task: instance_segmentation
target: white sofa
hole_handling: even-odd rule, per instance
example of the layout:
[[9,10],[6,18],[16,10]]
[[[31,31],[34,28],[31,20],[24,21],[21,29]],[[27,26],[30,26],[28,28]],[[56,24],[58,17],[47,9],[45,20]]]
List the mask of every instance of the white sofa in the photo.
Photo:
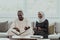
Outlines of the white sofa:
[[12,23],[13,22],[4,21],[0,21],[0,38],[4,38],[8,36],[7,31],[9,30],[10,26]]
[[[53,39],[58,39],[60,36],[60,23],[57,23],[57,22],[53,24],[54,26],[55,33],[53,34],[48,35],[48,38]],[[7,32],[10,27],[10,26],[12,23],[13,22],[8,22],[6,21],[2,24],[1,23],[3,22],[0,22],[0,25],[3,25],[5,22],[6,24],[6,26],[3,27],[6,27],[7,30],[4,32],[0,32],[0,38],[3,37],[7,36]],[[5,30],[4,28],[3,30]],[[7,25],[7,24],[8,24],[9,25]]]
[[53,39],[59,39],[60,37],[60,23],[55,22],[54,25],[54,29],[55,33],[54,34],[50,34],[48,37],[48,38]]

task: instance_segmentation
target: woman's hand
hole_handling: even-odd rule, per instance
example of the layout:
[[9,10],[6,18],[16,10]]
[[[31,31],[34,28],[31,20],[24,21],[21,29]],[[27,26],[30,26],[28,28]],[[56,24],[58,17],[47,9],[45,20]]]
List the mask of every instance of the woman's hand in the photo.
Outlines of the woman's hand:
[[38,27],[38,30],[42,30],[41,27]]

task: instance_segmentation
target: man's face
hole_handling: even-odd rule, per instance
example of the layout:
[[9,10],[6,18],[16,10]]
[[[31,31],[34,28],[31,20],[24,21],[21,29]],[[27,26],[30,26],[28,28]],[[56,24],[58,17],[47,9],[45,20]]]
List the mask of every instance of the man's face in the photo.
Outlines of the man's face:
[[39,11],[38,14],[38,18],[42,19],[41,18],[43,17],[41,13]]
[[23,20],[23,13],[22,12],[18,12],[18,16],[19,20]]

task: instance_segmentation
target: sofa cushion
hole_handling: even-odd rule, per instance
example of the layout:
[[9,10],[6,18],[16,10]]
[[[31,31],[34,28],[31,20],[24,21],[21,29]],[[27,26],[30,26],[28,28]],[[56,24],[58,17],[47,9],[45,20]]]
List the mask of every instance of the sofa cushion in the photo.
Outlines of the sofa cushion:
[[50,39],[59,39],[60,36],[57,34],[52,34],[47,37]]
[[54,25],[50,25],[48,28],[49,35],[50,34],[54,34],[56,32],[54,31],[55,29]]
[[60,33],[60,23],[55,23],[55,31],[56,33]]
[[5,32],[1,33],[0,34],[0,38],[7,38],[8,36],[9,35]]
[[13,22],[11,21],[12,22],[8,22],[8,28],[9,30]]
[[8,21],[4,21],[6,22],[0,22],[0,32],[7,32],[8,30]]

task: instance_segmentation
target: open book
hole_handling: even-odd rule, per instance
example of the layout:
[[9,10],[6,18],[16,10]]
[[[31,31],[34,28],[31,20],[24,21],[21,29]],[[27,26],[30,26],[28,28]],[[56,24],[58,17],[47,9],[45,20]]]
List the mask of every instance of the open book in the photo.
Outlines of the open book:
[[14,29],[13,28],[11,32],[15,34],[15,35],[19,35],[21,33],[19,32]]
[[10,32],[12,32],[18,36],[24,33],[29,29],[31,28],[29,26],[27,29],[22,32],[22,33],[17,31],[17,30],[14,29]]

